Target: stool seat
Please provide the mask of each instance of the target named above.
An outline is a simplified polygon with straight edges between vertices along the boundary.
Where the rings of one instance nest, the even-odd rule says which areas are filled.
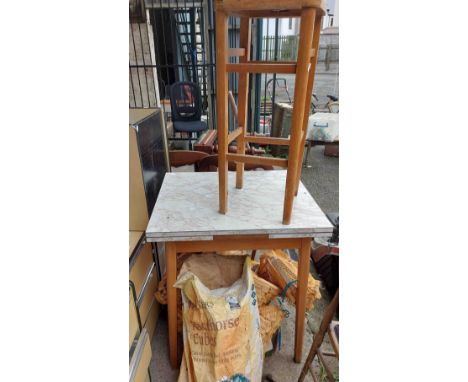
[[[218,0],[216,3],[216,9],[222,10],[229,14],[236,14],[240,15],[251,11],[255,11],[259,12],[259,16],[263,12],[269,13],[273,12],[290,11],[298,11],[303,8],[317,8],[322,16],[326,14],[326,4],[325,0],[246,0]]]

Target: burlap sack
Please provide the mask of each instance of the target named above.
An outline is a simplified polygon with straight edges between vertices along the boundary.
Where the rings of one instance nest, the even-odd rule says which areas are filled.
[[[186,370],[181,371],[179,382],[188,377],[188,381],[207,382],[248,381],[261,382],[263,359],[263,347],[260,332],[260,318],[249,257],[203,254],[193,255],[185,261],[175,287],[182,289],[183,315],[184,360]]]

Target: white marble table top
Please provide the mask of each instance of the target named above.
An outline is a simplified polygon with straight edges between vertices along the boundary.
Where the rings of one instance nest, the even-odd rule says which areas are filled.
[[[270,238],[312,237],[331,236],[333,228],[330,222],[301,182],[298,194],[294,201],[291,224],[283,226],[282,221],[286,171],[282,170],[272,171],[245,171],[244,176],[244,187],[240,190],[235,188],[235,172],[229,172],[228,201],[228,210],[226,215],[218,213],[218,172],[183,172],[166,174],[161,189],[146,230],[147,241],[167,241],[212,240],[213,235],[231,235],[268,234]]]

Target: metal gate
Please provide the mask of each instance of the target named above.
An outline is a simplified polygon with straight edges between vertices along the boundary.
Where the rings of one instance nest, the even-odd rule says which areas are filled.
[[[132,5],[130,5],[130,58],[129,67],[130,81],[129,85],[130,93],[129,108],[140,108],[155,107],[158,103],[164,106],[169,98],[169,86],[175,82],[182,81],[189,81],[197,83],[200,87],[203,101],[203,114],[208,116],[208,122],[211,128],[214,115],[213,106],[215,102],[214,71],[214,55],[213,50],[215,38],[214,29],[213,0],[192,1],[182,0],[148,0],[138,6],[140,17],[132,17]]]

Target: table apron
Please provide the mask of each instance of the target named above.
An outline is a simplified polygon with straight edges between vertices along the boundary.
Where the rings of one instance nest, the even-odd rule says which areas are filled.
[[[262,249],[295,248],[300,249],[301,247],[302,237],[294,238],[279,238],[257,237],[239,237],[233,236],[225,237],[215,236],[212,241],[190,241],[172,242],[176,249],[176,252],[192,252],[215,251],[250,249]]]

